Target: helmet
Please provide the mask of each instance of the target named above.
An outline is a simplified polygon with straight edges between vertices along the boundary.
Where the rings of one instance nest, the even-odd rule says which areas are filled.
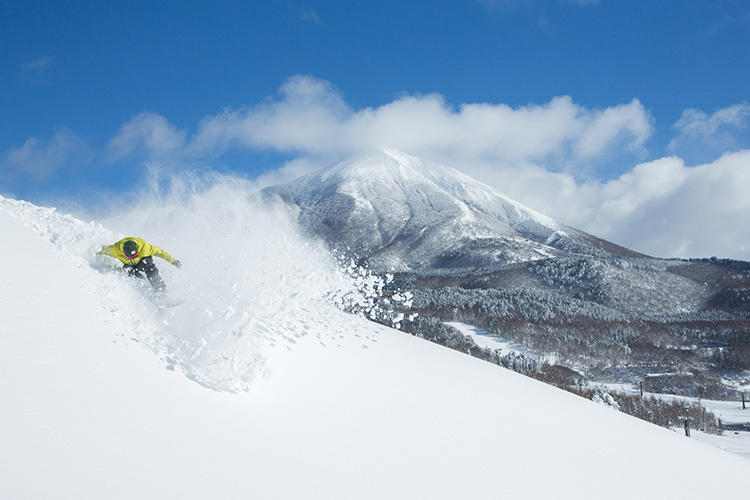
[[[139,252],[137,243],[132,240],[126,240],[123,244],[122,249],[125,257],[129,259],[133,259],[137,257]]]

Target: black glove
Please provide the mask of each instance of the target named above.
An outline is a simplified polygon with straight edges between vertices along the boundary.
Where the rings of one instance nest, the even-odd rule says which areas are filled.
[[[178,268],[178,269],[182,267],[182,265],[180,261],[176,259],[171,263],[174,265],[174,266]]]

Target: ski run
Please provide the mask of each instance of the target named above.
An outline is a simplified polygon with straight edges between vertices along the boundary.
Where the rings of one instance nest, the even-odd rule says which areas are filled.
[[[206,192],[100,222],[87,222],[23,202],[0,198],[0,232],[5,262],[0,300],[0,499],[208,499],[501,499],[709,499],[750,497],[750,461],[511,372],[367,320],[378,281],[365,274],[343,270],[320,245],[302,238],[287,215],[255,206],[238,186],[220,184]],[[186,303],[160,310],[110,262],[94,255],[98,248],[136,230],[183,261],[182,272],[160,265],[168,289]],[[356,304],[359,315],[344,313],[336,304]]]

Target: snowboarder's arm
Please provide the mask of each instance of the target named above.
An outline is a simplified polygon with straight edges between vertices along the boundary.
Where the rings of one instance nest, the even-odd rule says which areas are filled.
[[[177,260],[167,252],[155,245],[151,245],[151,249],[150,254],[154,256],[158,257],[172,264]]]

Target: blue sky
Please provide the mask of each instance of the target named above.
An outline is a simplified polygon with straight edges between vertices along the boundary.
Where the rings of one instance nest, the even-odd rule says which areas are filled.
[[[100,2],[0,1],[0,109],[0,193],[39,202],[69,197],[83,200],[92,193],[132,191],[153,170],[213,169],[281,180],[373,147],[394,147],[463,169],[528,204],[607,236],[625,234],[607,226],[564,211],[568,201],[549,203],[547,195],[529,193],[529,182],[536,178],[542,194],[570,182],[577,198],[599,189],[587,202],[597,204],[622,176],[637,177],[638,166],[677,156],[686,174],[750,146],[750,4],[744,1],[507,0],[396,2],[382,0],[334,2],[270,1],[236,2],[132,2],[104,5]]]

